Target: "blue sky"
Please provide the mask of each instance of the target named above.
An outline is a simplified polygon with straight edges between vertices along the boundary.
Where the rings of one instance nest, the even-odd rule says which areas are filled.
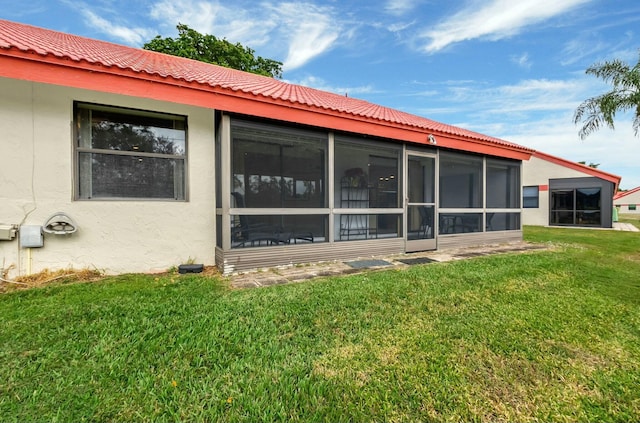
[[[573,112],[584,99],[603,93],[608,87],[593,77],[585,75],[585,69],[596,62],[618,58],[635,65],[640,53],[640,3],[636,0],[319,0],[285,2],[241,0],[94,0],[85,2],[66,0],[32,0],[28,3],[11,0],[0,0],[0,18],[137,47],[157,35],[176,37],[178,23],[251,47],[261,56],[284,62],[284,80],[362,99],[528,146],[569,160],[599,163],[600,169],[622,176],[621,188],[629,189],[640,185],[640,138],[633,135],[631,114],[618,114],[615,131],[603,129],[582,141],[572,120]]]

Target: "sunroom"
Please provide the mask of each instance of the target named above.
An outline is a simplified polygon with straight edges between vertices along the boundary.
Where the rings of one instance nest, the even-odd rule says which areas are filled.
[[[435,145],[415,145],[400,141],[258,119],[232,114],[220,114],[216,134],[217,205],[216,216],[216,263],[226,273],[262,267],[430,250],[442,247],[468,246],[491,242],[507,242],[521,239],[521,161],[440,148]]]

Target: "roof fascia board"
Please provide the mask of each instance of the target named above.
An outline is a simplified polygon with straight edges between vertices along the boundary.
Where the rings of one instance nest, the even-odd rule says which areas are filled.
[[[614,183],[615,187],[614,192],[616,191],[621,180],[621,177],[601,170],[560,158],[539,151],[535,151],[532,156],[571,169],[605,180],[609,182]]]
[[[523,147],[493,144],[477,140],[405,125],[394,125],[390,123],[328,109],[298,105],[294,103],[194,82],[183,81],[174,78],[135,72],[127,69],[104,66],[87,62],[78,62],[67,59],[14,50],[0,50],[0,76],[28,81],[138,97],[208,108],[319,127],[392,139],[423,145],[430,145],[427,135],[432,134],[437,138],[437,146],[447,148],[519,160],[528,160],[534,151]]]
[[[640,191],[640,186],[638,187],[637,187],[627,191],[619,192],[614,196],[614,199],[619,199],[635,193],[639,191]]]

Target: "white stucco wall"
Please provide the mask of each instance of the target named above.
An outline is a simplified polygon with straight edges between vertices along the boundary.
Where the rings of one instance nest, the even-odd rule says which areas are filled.
[[[68,236],[45,235],[44,247],[27,250],[19,247],[17,238],[12,241],[0,241],[0,266],[12,267],[9,277],[45,269],[74,268],[96,268],[109,273],[162,271],[191,259],[198,263],[214,264],[215,231],[214,174],[214,115],[212,110],[130,97],[0,78],[0,220],[0,224],[42,225],[49,216],[58,211],[65,212],[75,220],[79,228],[75,234]],[[74,162],[72,134],[73,104],[75,100],[185,115],[188,119],[187,176],[188,201],[73,201]]]
[[[590,177],[591,175],[580,171],[556,164],[552,162],[533,156],[527,161],[523,161],[523,167],[522,174],[523,186],[546,186],[547,190],[539,190],[539,208],[523,208],[522,221],[523,225],[532,225],[545,226],[549,224],[549,194],[548,187],[550,178],[551,179]]]
[[[635,192],[614,200],[614,205],[619,207],[619,213],[629,213],[633,214],[637,213],[640,214],[640,190]],[[636,205],[636,210],[629,210],[629,205]]]

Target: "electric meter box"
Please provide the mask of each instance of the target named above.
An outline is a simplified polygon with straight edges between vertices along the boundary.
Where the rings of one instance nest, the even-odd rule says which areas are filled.
[[[42,226],[38,225],[22,225],[19,230],[20,236],[20,246],[23,248],[38,248],[43,247],[43,239]]]

